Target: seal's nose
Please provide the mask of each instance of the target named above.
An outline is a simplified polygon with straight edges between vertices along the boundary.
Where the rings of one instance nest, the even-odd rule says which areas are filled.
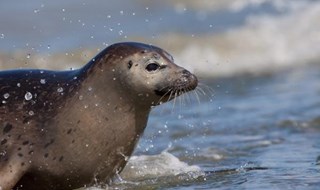
[[[188,70],[184,69],[182,72],[183,76],[188,76],[192,75]]]
[[[182,76],[186,79],[187,79],[188,83],[188,87],[191,91],[192,90],[196,88],[198,84],[198,80],[196,76],[187,70],[185,68],[182,72]]]

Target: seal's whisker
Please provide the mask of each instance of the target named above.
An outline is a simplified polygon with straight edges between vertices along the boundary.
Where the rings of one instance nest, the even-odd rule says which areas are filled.
[[[160,91],[164,90],[168,87],[164,87],[160,89]],[[170,91],[169,89],[168,91]]]
[[[175,92],[174,97],[174,103],[176,104],[177,99],[178,99],[179,94],[179,90],[178,88]],[[175,106],[176,105],[174,105],[174,106]]]
[[[172,90],[169,97],[168,101],[172,99],[173,99],[173,102],[171,108],[171,112],[173,112],[175,102],[175,98],[176,97],[172,98],[174,95],[175,91],[173,90]]]
[[[196,89],[200,91],[198,92],[200,92],[204,95],[208,95],[207,94],[202,88],[198,86]]]
[[[171,93],[171,89],[169,89],[164,95],[163,94],[159,100],[158,99],[157,105],[160,104],[163,99],[170,93]],[[171,100],[170,99],[170,95],[168,99],[167,101]],[[164,89],[163,87],[162,91]]]
[[[212,100],[213,94],[214,96],[213,92],[206,88],[207,89],[204,89],[198,86],[195,90],[197,93],[198,97],[200,97],[199,95],[203,96],[207,99]],[[208,90],[208,93],[205,91]]]
[[[173,90],[170,90],[170,93],[168,97],[167,101],[171,100],[173,95]]]
[[[205,93],[205,89],[211,96],[215,93],[214,92],[213,88],[203,83],[199,83],[198,87],[196,88],[201,88]]]
[[[199,105],[201,104],[200,97],[199,97],[197,89],[192,92],[194,93]]]
[[[188,93],[188,97],[190,104],[193,102],[193,97],[192,99],[193,95],[193,92],[191,93],[192,92]]]
[[[184,89],[179,90],[181,91],[182,96],[181,100],[182,98],[181,103],[182,106],[180,107],[183,108],[181,107],[186,105],[186,98],[187,94],[186,96],[186,90]]]
[[[189,101],[192,102],[193,100],[192,96],[196,96],[195,97],[197,96],[192,93],[192,95],[190,92],[189,97]],[[197,99],[198,98],[196,98],[196,99]]]
[[[193,102],[190,100],[192,100],[190,94],[190,93],[186,93],[186,95],[188,98],[189,103]],[[188,88],[188,92],[190,91]]]
[[[188,88],[184,88],[183,90],[182,88],[184,100],[184,105],[188,105],[186,104],[191,103],[189,94],[187,92],[190,90]]]
[[[183,95],[181,90],[179,88],[178,92],[179,98],[178,97],[179,101],[179,108],[181,112],[181,107],[182,109],[184,95]]]
[[[173,91],[174,90],[170,90],[170,94],[167,100],[168,101],[172,99]]]
[[[181,89],[178,89],[177,97],[178,97],[180,104],[180,108],[181,108],[183,96],[182,91]]]
[[[158,105],[163,102],[161,101],[164,100],[165,97],[168,96],[168,99],[164,101],[166,102],[170,100],[172,96],[172,90],[171,89],[168,91],[162,96],[161,97],[158,101],[156,105]],[[162,109],[161,114],[164,110],[164,107],[162,107]]]
[[[178,90],[176,90],[174,91],[174,95],[173,104],[172,111],[174,111],[175,106],[178,92]]]

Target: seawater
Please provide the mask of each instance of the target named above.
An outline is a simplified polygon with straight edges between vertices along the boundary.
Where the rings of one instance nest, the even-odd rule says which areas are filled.
[[[197,90],[200,100],[199,102],[195,94],[191,92],[180,100],[166,104],[153,110],[146,130],[135,152],[135,156],[131,159],[124,171],[109,189],[124,189],[128,188],[147,189],[268,189],[317,189],[320,184],[320,82],[320,66],[310,66],[257,77],[253,76],[243,76],[203,81],[208,87],[199,86],[208,94],[202,94]]]

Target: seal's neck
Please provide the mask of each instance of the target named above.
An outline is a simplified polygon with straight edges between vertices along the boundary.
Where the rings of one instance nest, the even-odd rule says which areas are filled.
[[[114,76],[115,73],[109,68],[104,68],[99,66],[101,60],[96,60],[97,62],[92,61],[82,68],[79,72],[86,75],[80,87],[78,95],[85,107],[87,106],[96,109],[100,114],[112,112],[118,112],[119,115],[132,114],[136,121],[135,127],[138,133],[142,133],[146,124],[146,121],[151,108],[150,105],[146,105],[142,104],[137,101],[136,96],[134,96],[125,88],[118,78]]]

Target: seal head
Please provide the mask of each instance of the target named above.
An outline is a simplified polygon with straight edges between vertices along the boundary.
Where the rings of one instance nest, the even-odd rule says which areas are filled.
[[[115,44],[106,49],[109,55],[105,57],[106,61],[104,63],[100,63],[103,69],[102,65],[111,63],[111,68],[108,64],[109,71],[111,69],[113,73],[113,80],[119,80],[120,86],[128,92],[130,92],[133,99],[141,99],[137,102],[145,103],[153,106],[163,102],[169,101],[177,96],[196,88],[198,81],[195,75],[192,74],[187,70],[175,64],[172,56],[167,52],[155,46],[138,43],[130,42],[126,43]],[[96,56],[99,60],[100,55]]]

